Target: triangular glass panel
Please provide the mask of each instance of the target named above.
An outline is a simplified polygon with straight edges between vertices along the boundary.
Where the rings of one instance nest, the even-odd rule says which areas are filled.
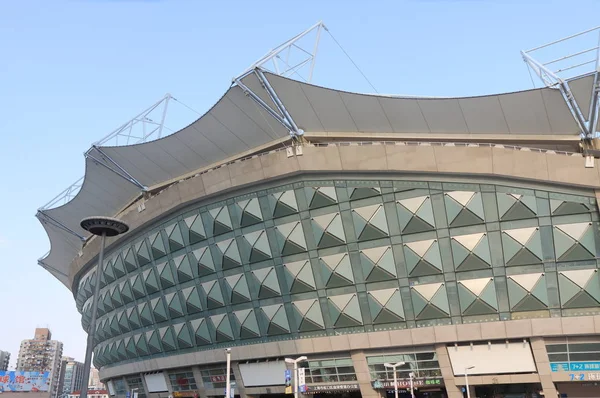
[[[199,215],[192,216],[185,219],[185,222],[188,227],[188,236],[190,245],[206,240],[206,234],[202,220],[201,215],[197,214]]]
[[[436,267],[425,261],[423,260],[418,262],[410,273],[410,277],[419,277],[423,276],[434,275],[442,273],[442,271]]]
[[[297,212],[297,209],[291,207],[286,204],[279,201],[275,204],[275,208],[273,212],[273,218],[279,218],[298,213]]]
[[[333,272],[327,282],[326,285],[327,288],[334,288],[339,287],[348,286],[353,284],[353,282],[334,272]]]
[[[575,243],[572,247],[565,252],[557,261],[577,261],[582,260],[593,259],[594,257],[590,252],[579,243]]]
[[[136,347],[138,355],[143,356],[147,355],[149,354],[149,350],[147,342],[145,337],[144,334],[139,334],[141,335],[137,335],[133,338],[136,340]]]
[[[282,251],[282,256],[287,256],[302,253],[307,251],[307,249],[289,240],[286,240]]]
[[[175,342],[174,334],[171,328],[172,327],[166,327],[159,330],[159,333],[161,337],[161,340],[164,351],[172,351],[177,349]]]
[[[148,269],[150,270],[145,271],[143,275],[144,277],[144,284],[147,292],[150,294],[157,292],[160,290],[157,278],[153,269]]]
[[[518,252],[507,262],[507,266],[515,266],[522,265],[537,264],[543,261],[540,259],[529,250],[527,248],[523,248]]]
[[[346,243],[328,232],[324,232],[318,244],[318,248],[320,249],[338,246],[343,245]]]
[[[292,286],[290,290],[290,293],[295,294],[308,292],[316,290],[315,287],[309,285],[297,279],[295,279],[292,284]]]
[[[174,259],[175,267],[176,265],[177,278],[180,283],[186,282],[193,279],[194,275],[189,259],[187,255],[183,255]]]
[[[350,192],[350,199],[351,201],[363,199],[381,195],[381,192],[379,188],[374,187],[371,187],[367,188],[349,188]]]
[[[252,263],[260,262],[265,261],[271,259],[270,255],[266,254],[259,250],[255,248],[251,248],[249,262]]]
[[[476,299],[463,313],[464,316],[473,316],[477,315],[494,314],[498,312],[493,308],[479,299]]]
[[[194,256],[197,261],[198,271],[198,276],[201,277],[210,275],[216,272],[212,256],[209,247],[204,247],[193,252]]]
[[[193,346],[192,339],[189,329],[186,323],[174,325],[178,345],[180,349],[189,348]]]
[[[157,269],[159,273],[161,287],[164,289],[171,287],[175,285],[175,281],[171,267],[170,263],[166,262],[161,265],[157,266]]]
[[[417,319],[418,320],[423,320],[436,319],[447,318],[449,315],[441,310],[430,304],[429,304],[425,306],[425,308],[418,314]]]
[[[153,324],[154,323],[149,305],[147,303],[143,303],[138,306],[138,311],[140,315],[140,318],[142,326],[148,326]]]
[[[512,311],[519,312],[532,311],[543,310],[549,308],[545,304],[532,295],[528,295],[510,310]]]
[[[459,213],[454,219],[450,225],[452,227],[456,227],[472,225],[480,224],[484,222],[484,221],[468,209],[462,209]]]
[[[144,285],[142,281],[142,276],[140,275],[136,275],[131,283],[133,295],[135,299],[138,299],[146,296]]]
[[[120,255],[116,255],[118,256],[114,259],[113,266],[113,268],[114,274],[117,279],[122,277],[126,275],[126,270]]]
[[[224,234],[232,231],[232,229],[228,226],[216,220],[215,219],[213,226],[213,232],[214,236],[216,236]]]
[[[116,285],[112,292],[111,296],[111,300],[114,308],[117,308],[123,305],[123,303],[119,289]]]
[[[315,209],[332,205],[336,204],[336,201],[333,199],[317,190],[316,190],[311,200],[309,205],[309,209]]]
[[[155,260],[163,257],[166,255],[166,249],[160,232],[156,232],[150,239],[151,239],[151,249],[153,257]]]
[[[168,233],[168,240],[169,248],[170,252],[173,252],[183,248],[184,244],[183,236],[181,232],[181,229],[178,223],[176,223],[167,229]]]
[[[182,290],[183,295],[184,295],[186,310],[188,314],[192,314],[197,313],[202,311],[201,299],[198,290],[197,286],[193,286]]]
[[[130,337],[127,342],[126,345],[126,350],[129,358],[136,358],[137,356],[137,351],[135,345],[134,339]]]
[[[167,313],[166,311],[164,302],[162,298],[157,298],[153,300],[152,299],[151,306],[152,304],[154,318],[156,323],[159,323],[168,320]]]
[[[267,335],[269,336],[273,336],[286,334],[290,333],[289,331],[271,322],[268,327],[267,331]]]
[[[168,308],[171,319],[180,317],[184,315],[184,311],[178,294],[176,292],[168,295],[166,297],[168,301]]]
[[[224,306],[224,304],[210,297],[207,297],[207,309],[212,309],[219,308]]]
[[[243,212],[241,219],[240,225],[242,228],[245,227],[257,224],[263,221],[259,218],[247,212]]]
[[[468,271],[482,269],[486,269],[490,268],[490,265],[481,259],[477,256],[471,253],[465,259],[456,269],[456,271]]]
[[[366,224],[365,227],[360,234],[358,238],[359,241],[365,241],[383,238],[388,236],[389,235],[385,232],[377,228],[370,224]]]
[[[131,248],[128,248],[126,253],[124,257],[124,265],[128,272],[133,272],[137,268],[133,251]]]
[[[222,261],[222,269],[225,270],[235,268],[241,266],[241,264],[235,260],[225,255],[224,254]]]
[[[573,298],[563,305],[563,308],[589,308],[600,307],[600,303],[594,299],[591,295],[584,291],[579,292],[581,293],[576,294]]]
[[[535,213],[525,205],[519,201],[514,204],[501,218],[502,221],[506,221],[524,219],[536,217]]]
[[[418,217],[413,216],[407,224],[402,231],[403,234],[410,234],[424,232],[433,230],[436,228],[429,224]]]
[[[139,316],[137,311],[135,307],[127,309],[127,316],[130,326],[132,330],[138,329],[141,325],[140,317]]]
[[[323,330],[323,327],[313,322],[306,318],[303,318],[300,324],[299,330],[297,331],[302,332],[307,332]]]
[[[105,264],[104,273],[106,283],[110,284],[116,280],[116,278],[114,274],[113,266],[112,265],[112,261],[110,261]]]
[[[590,210],[586,205],[582,203],[570,202],[562,202],[552,213],[553,216],[566,215],[579,214],[584,213],[588,213]]]
[[[193,332],[195,340],[196,346],[200,346],[212,344],[211,338],[210,337],[210,333],[208,329],[207,322],[203,319],[197,319],[190,322]]]
[[[394,279],[396,278],[396,276],[377,266],[374,266],[369,274],[367,275],[366,280],[368,282],[373,282],[384,281]]]
[[[343,313],[342,312],[336,321],[334,326],[337,328],[351,327],[360,326],[363,324],[359,322],[351,317],[350,317]]]
[[[373,321],[374,324],[384,324],[391,323],[402,322],[405,320],[396,314],[389,310],[385,308],[382,308],[378,315],[377,315]]]
[[[129,325],[128,319],[125,310],[118,315],[118,322],[122,333],[127,333],[131,329]]]
[[[162,352],[162,349],[159,337],[159,334],[157,330],[153,330],[153,331],[146,332],[146,337],[148,341],[149,351],[152,354],[158,353]]]

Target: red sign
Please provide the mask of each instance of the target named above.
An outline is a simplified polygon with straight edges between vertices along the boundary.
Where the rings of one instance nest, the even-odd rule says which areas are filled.
[[[215,383],[216,382],[226,382],[226,375],[219,375],[215,376],[210,376],[210,378],[211,382]]]

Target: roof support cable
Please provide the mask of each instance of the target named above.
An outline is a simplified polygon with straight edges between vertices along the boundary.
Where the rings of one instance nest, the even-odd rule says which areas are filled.
[[[354,61],[346,51],[336,39],[326,26],[324,26],[325,31],[327,31],[333,40],[349,60],[366,81],[377,94],[379,93],[378,91],[365,74]]]
[[[43,261],[43,258],[37,261],[38,265],[39,265],[51,272],[59,274],[68,278],[70,276],[69,275],[49,265]]]
[[[92,159],[96,163],[106,168],[139,188],[145,193],[148,189],[148,188],[137,180],[115,161],[98,147],[94,145],[85,153],[85,157]],[[91,154],[92,150],[96,150],[100,155],[103,159],[100,159]],[[105,163],[104,160],[108,161],[118,169],[115,169],[108,164]]]
[[[85,242],[86,238],[82,235],[76,232],[61,222],[57,220],[42,210],[37,210],[36,217],[43,223],[48,223],[78,238],[81,242]]]

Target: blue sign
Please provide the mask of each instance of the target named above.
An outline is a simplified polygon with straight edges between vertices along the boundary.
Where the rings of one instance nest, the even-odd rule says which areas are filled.
[[[552,372],[567,371],[600,371],[600,362],[557,362],[549,364]]]
[[[130,391],[127,391],[126,394],[126,398],[131,398],[131,394]]]

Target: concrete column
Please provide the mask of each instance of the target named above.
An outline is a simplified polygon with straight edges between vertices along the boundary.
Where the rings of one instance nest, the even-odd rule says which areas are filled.
[[[557,397],[557,392],[556,387],[553,381],[548,356],[545,345],[544,339],[541,337],[532,337],[530,340],[533,354],[543,391],[545,397]]]
[[[355,371],[357,376],[357,380],[359,385],[361,394],[363,398],[380,398],[381,394],[376,390],[373,389],[371,383],[371,378],[367,363],[366,358],[364,351],[351,351],[351,357]]]
[[[455,380],[448,353],[446,345],[442,344],[435,345],[436,352],[441,371],[448,397],[449,398],[463,398],[464,395],[461,390],[462,386],[458,387],[455,383]],[[473,397],[476,395],[472,394],[471,396]]]
[[[247,398],[248,396],[246,395],[245,388],[242,377],[239,367],[239,363],[236,361],[232,361],[231,366],[232,371],[234,375],[236,384],[235,391],[236,395],[238,395],[239,394],[241,398]]]
[[[198,390],[199,396],[202,398],[206,398],[207,396],[203,381],[201,372],[199,367],[198,366],[194,366],[192,367],[192,371]]]
[[[141,380],[142,384],[142,386],[144,390],[146,397],[150,398],[151,393],[149,392],[147,384],[143,373],[140,373],[139,376]]]

